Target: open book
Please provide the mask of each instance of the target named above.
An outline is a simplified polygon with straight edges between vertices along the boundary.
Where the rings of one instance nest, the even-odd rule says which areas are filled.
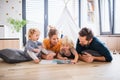
[[[61,60],[56,59],[52,60],[42,60],[41,59],[40,64],[70,64],[71,62],[71,60]]]

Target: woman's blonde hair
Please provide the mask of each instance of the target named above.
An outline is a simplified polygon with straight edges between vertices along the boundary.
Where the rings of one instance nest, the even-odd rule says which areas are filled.
[[[65,35],[62,39],[62,45],[69,45],[70,48],[73,48],[74,46],[74,44],[72,40],[66,36]]]
[[[31,37],[34,33],[35,35],[35,32],[41,33],[40,32],[37,28],[30,28],[28,32],[28,39],[31,39]]]

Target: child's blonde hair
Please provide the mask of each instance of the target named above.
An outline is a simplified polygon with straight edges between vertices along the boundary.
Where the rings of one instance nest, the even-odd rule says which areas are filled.
[[[70,48],[73,48],[74,46],[74,44],[72,40],[66,36],[65,35],[62,39],[62,45],[69,45]]]
[[[37,28],[30,28],[28,32],[28,39],[31,39],[31,37],[34,33],[35,35],[35,32],[41,33],[40,32]]]

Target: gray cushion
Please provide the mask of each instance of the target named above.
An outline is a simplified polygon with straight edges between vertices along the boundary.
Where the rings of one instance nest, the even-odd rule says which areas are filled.
[[[0,51],[0,56],[5,62],[10,63],[16,63],[21,62],[28,61],[31,60],[26,57],[25,56],[23,51],[22,50],[12,49],[3,49],[1,50]]]

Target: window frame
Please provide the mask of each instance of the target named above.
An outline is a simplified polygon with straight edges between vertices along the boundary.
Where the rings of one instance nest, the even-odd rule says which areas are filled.
[[[116,11],[115,6],[115,1],[117,0],[113,0],[113,21],[114,19],[113,24],[113,34],[116,35],[120,35],[120,33],[115,33],[115,29],[114,31],[115,27],[115,15]]]
[[[112,33],[112,24],[110,24],[111,23],[111,11],[110,2],[111,1],[107,0],[108,1],[108,5],[109,15],[110,19],[109,17],[109,26],[110,25],[109,28],[110,26],[110,31],[108,32],[103,32],[102,29],[103,28],[102,23],[102,16],[101,12],[102,14],[101,9],[101,0],[98,0],[98,4],[99,12],[99,19],[100,31],[100,35],[111,35]]]

